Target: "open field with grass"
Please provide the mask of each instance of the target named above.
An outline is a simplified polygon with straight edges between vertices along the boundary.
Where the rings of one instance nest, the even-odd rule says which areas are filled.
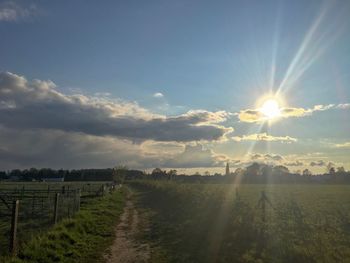
[[[14,201],[19,199],[18,219],[16,241],[17,250],[21,250],[24,244],[39,234],[44,233],[54,225],[55,221],[55,206],[57,196],[57,220],[58,222],[65,218],[72,218],[79,210],[81,206],[83,208],[99,196],[103,196],[103,186],[107,193],[106,182],[88,182],[66,183],[52,183],[37,182],[33,183],[0,183],[0,252],[0,256],[5,256],[9,254],[10,248],[12,211]]]
[[[24,243],[16,258],[0,258],[0,262],[40,262],[44,263],[55,262],[104,262],[103,255],[105,251],[113,241],[114,237],[114,226],[123,210],[126,188],[122,188],[108,195],[82,201],[81,209],[74,217],[65,219],[60,222],[51,229],[42,233],[38,234],[25,244]]]
[[[135,182],[130,185],[138,192],[138,207],[148,212],[150,230],[142,237],[151,243],[154,249],[152,256],[154,262],[333,262],[350,262],[350,186],[340,185],[245,185],[240,186],[213,184],[182,184],[162,182]]]

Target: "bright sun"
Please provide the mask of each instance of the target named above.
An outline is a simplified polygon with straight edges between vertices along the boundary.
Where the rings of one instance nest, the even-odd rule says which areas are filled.
[[[274,99],[268,99],[263,103],[261,108],[260,109],[261,113],[262,113],[269,119],[273,119],[280,116],[281,112],[279,105],[279,103]]]

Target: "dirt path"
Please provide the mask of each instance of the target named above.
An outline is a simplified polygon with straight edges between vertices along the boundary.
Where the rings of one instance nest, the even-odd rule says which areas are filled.
[[[116,238],[113,244],[110,248],[110,253],[107,255],[105,257],[107,263],[139,263],[148,262],[150,258],[150,248],[148,244],[143,244],[135,240],[136,235],[140,232],[140,217],[138,212],[135,207],[130,195],[129,195],[122,215],[121,216],[120,221],[115,230]]]

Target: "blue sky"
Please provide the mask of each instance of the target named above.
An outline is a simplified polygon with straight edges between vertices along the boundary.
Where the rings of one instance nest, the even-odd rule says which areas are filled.
[[[350,3],[345,1],[119,1],[34,1],[0,1],[0,71],[22,76],[29,81],[34,79],[49,80],[56,84],[56,90],[67,96],[77,93],[86,96],[133,103],[143,110],[166,117],[183,115],[192,110],[201,110],[211,112],[225,111],[229,116],[218,125],[234,130],[227,138],[263,133],[277,137],[291,136],[298,142],[288,143],[267,139],[240,141],[229,139],[224,141],[196,139],[184,142],[175,137],[173,143],[181,144],[182,155],[194,144],[201,144],[202,150],[212,157],[223,155],[229,160],[238,159],[243,163],[244,155],[253,152],[262,155],[269,153],[291,159],[298,155],[307,163],[305,156],[316,152],[320,155],[309,157],[322,160],[350,168],[349,159],[350,126],[349,107],[344,105],[350,104]],[[300,113],[296,116],[282,118],[261,129],[260,121],[248,122],[236,117],[238,112],[259,108],[258,101],[271,91],[281,90],[282,107],[312,109],[317,105],[335,104],[331,109]],[[38,129],[43,133],[46,127],[32,125],[20,128],[23,133]],[[17,162],[14,157],[11,166],[42,165],[47,163]],[[126,137],[108,133],[100,135],[102,140],[111,135],[117,141]],[[158,145],[164,143],[164,139],[151,137],[152,142]],[[17,152],[15,145],[8,144],[5,148],[12,152]],[[212,167],[222,166],[223,161],[214,160]],[[81,136],[97,136],[80,129]],[[4,105],[17,100],[12,97],[3,101]],[[15,129],[3,121],[3,129]],[[141,149],[147,140],[136,142]],[[140,138],[128,137],[133,144]],[[146,163],[141,161],[134,166],[141,167]],[[68,127],[64,132],[78,131]],[[286,76],[286,85],[279,87]],[[185,163],[183,167],[198,167]],[[177,152],[168,158],[176,159]],[[110,163],[119,162],[118,157]],[[163,96],[153,97],[160,92]],[[130,111],[127,115],[135,118]],[[56,127],[51,133],[61,129]],[[172,163],[165,161],[159,165]],[[23,138],[31,137],[27,133]],[[273,68],[275,73],[271,79]],[[61,166],[67,165],[62,161]]]

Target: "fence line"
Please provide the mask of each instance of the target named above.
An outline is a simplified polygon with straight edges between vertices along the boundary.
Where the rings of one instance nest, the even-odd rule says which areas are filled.
[[[87,199],[105,195],[106,193],[115,190],[114,184],[103,184],[84,187],[83,192],[81,188],[63,187],[53,189],[50,184],[46,189],[27,189],[23,186],[19,189],[0,189],[0,232],[5,231],[4,235],[0,235],[0,247],[3,248],[8,245],[8,253],[4,250],[0,251],[0,256],[10,254],[15,255],[18,249],[18,245],[23,242],[28,231],[36,232],[54,225],[62,219],[71,217],[80,210],[81,202],[82,198]],[[6,230],[9,225],[10,229]]]

